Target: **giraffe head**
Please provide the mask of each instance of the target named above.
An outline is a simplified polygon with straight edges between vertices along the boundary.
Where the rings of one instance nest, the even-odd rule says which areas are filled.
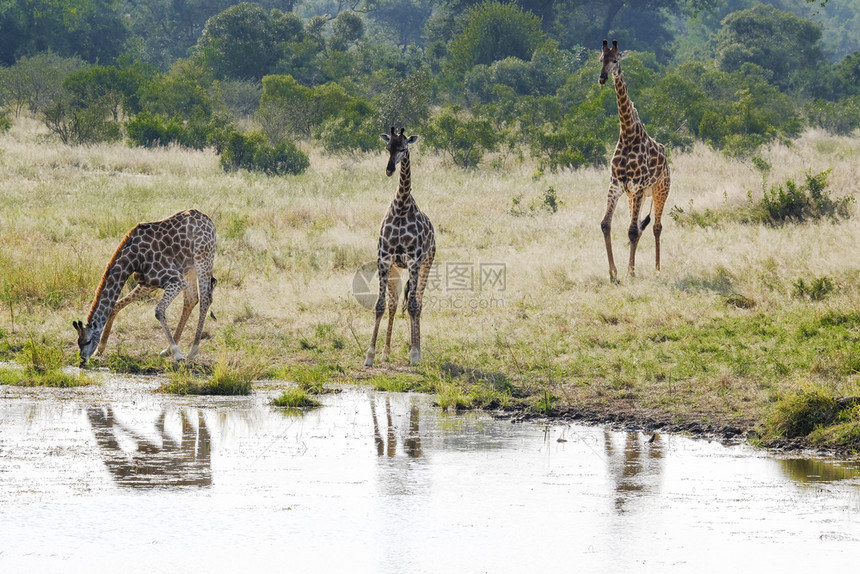
[[[418,136],[405,137],[404,133],[406,128],[401,128],[397,134],[393,125],[390,129],[390,134],[381,134],[380,137],[386,144],[386,148],[389,152],[390,156],[386,169],[386,175],[391,176],[395,171],[397,166],[408,153],[408,145],[414,143],[418,140]]]
[[[599,78],[599,84],[603,85],[610,75],[614,75],[620,72],[620,61],[628,55],[628,51],[618,52],[617,41],[613,40],[611,49],[609,46],[607,40],[604,39],[600,56],[600,61],[602,66]]]
[[[93,328],[90,325],[84,326],[81,321],[73,321],[73,326],[77,332],[80,355],[82,365],[86,362],[89,357],[93,355],[98,345],[100,338],[100,334]]]

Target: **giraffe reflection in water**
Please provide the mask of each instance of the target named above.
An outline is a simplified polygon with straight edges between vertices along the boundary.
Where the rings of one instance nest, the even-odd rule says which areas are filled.
[[[620,449],[616,442],[620,435],[604,430],[604,444],[609,477],[614,484],[615,494],[614,506],[617,513],[624,513],[627,505],[635,501],[638,497],[654,493],[655,488],[659,485],[663,462],[663,446],[659,435],[655,434],[649,438],[644,438],[637,432],[624,433],[624,445]]]
[[[374,439],[378,456],[385,456],[392,458],[396,456],[397,442],[397,434],[392,415],[391,400],[387,397],[385,401],[386,435],[384,439],[379,424],[376,406],[376,402],[372,396],[370,404],[374,430]],[[404,451],[409,458],[419,458],[423,456],[423,448],[419,432],[420,426],[419,408],[414,403],[410,403],[409,428],[404,443]]]
[[[122,486],[137,488],[188,486],[210,486],[212,482],[211,461],[211,437],[202,412],[197,411],[197,426],[194,425],[186,412],[180,412],[181,424],[181,436],[178,441],[166,431],[166,412],[162,411],[154,423],[155,433],[161,438],[156,442],[118,421],[111,406],[104,407],[90,406],[87,410],[87,415],[107,468],[116,483]],[[123,444],[134,444],[134,450],[123,448]]]

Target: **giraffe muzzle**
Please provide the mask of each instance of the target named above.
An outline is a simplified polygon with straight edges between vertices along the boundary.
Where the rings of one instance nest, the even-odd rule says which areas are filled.
[[[604,73],[601,73],[598,81],[600,85],[606,84],[605,83],[608,78],[608,74]]]

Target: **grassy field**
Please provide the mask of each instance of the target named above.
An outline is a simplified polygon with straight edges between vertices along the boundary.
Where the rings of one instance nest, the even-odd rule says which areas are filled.
[[[789,440],[855,452],[860,446],[860,412],[849,399],[860,394],[860,220],[853,205],[849,219],[776,226],[749,221],[750,197],[757,202],[765,189],[829,169],[828,190],[834,198],[855,194],[860,175],[860,140],[809,133],[791,145],[775,145],[755,161],[731,160],[702,146],[671,158],[672,186],[663,223],[661,272],[654,272],[654,240],[649,226],[639,245],[636,279],[626,278],[628,208],[622,201],[617,210],[612,232],[621,285],[611,285],[600,226],[609,177],[605,168],[542,174],[533,163],[505,157],[472,172],[452,167],[417,144],[412,149],[414,196],[436,226],[438,268],[424,299],[422,365],[408,366],[408,318],[396,320],[391,362],[367,370],[363,365],[374,316],[353,294],[356,271],[374,260],[379,223],[395,191],[397,179],[384,177],[385,153],[337,159],[310,149],[312,167],[299,177],[272,178],[250,173],[224,174],[214,153],[177,149],[147,150],[120,146],[66,147],[48,140],[35,123],[21,120],[0,141],[0,360],[14,359],[28,341],[62,349],[72,363],[77,347],[71,321],[85,318],[101,274],[122,236],[139,221],[157,220],[192,206],[210,215],[219,231],[215,298],[198,362],[205,365],[240,363],[261,374],[286,373],[296,365],[322,363],[331,381],[362,380],[381,388],[435,391],[444,407],[492,407],[732,435],[754,431],[767,445]],[[160,368],[155,356],[165,345],[151,300],[131,306],[119,316],[101,364],[115,369]],[[785,419],[808,417],[812,429],[802,433]],[[831,408],[808,407],[817,397],[832,401]],[[181,305],[175,304],[168,321],[173,323]],[[187,352],[190,334],[179,343]]]

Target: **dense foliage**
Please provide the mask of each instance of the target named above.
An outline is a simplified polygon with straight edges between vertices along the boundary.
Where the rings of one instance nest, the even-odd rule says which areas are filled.
[[[178,145],[236,154],[239,126],[247,126],[246,144],[291,154],[296,141],[316,141],[329,153],[365,152],[377,145],[376,134],[401,124],[459,166],[473,168],[492,154],[497,162],[529,154],[550,170],[603,164],[619,132],[612,84],[598,85],[597,48],[604,37],[616,38],[623,49],[634,50],[622,65],[632,97],[649,132],[672,149],[685,149],[698,140],[732,155],[750,155],[772,140],[794,138],[808,126],[848,135],[860,125],[860,44],[852,31],[860,18],[860,0],[825,2],[726,0],[654,0],[649,2],[580,0],[553,2],[482,0],[355,0],[349,3],[320,0],[236,2],[232,0],[14,0],[0,4],[0,128],[22,113],[38,116],[61,141],[74,145],[122,139],[136,146]],[[269,173],[284,173],[269,160],[253,168]],[[244,159],[222,161],[227,168],[250,167]]]

